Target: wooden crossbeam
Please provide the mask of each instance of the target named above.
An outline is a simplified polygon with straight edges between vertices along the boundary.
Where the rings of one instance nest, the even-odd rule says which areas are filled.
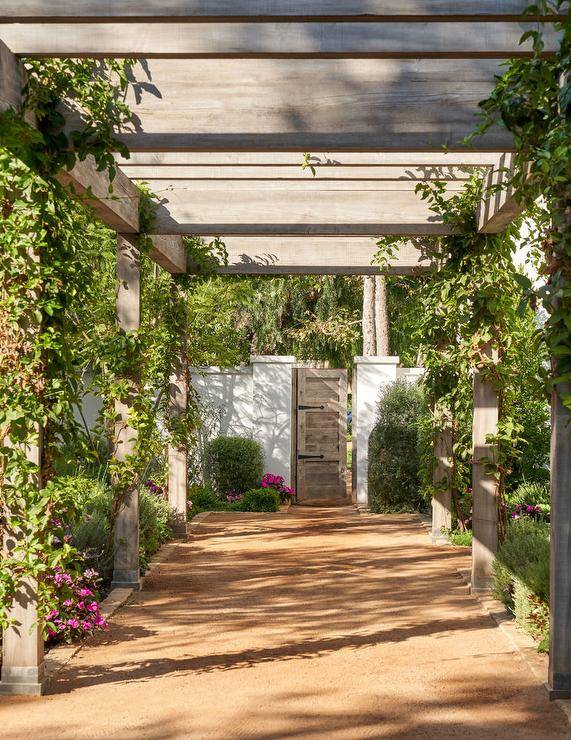
[[[531,38],[521,46],[519,40],[525,31],[537,28],[537,23],[494,21],[490,22],[435,22],[427,24],[405,22],[269,23],[236,22],[198,23],[133,23],[128,26],[118,23],[105,24],[83,23],[0,24],[0,36],[14,52],[22,56],[168,58],[238,58],[242,57],[271,58],[293,57],[318,58],[354,57],[359,58],[510,58],[528,55],[532,52]],[[546,26],[544,33],[546,52],[555,51],[559,40],[552,27]]]
[[[313,151],[309,157],[309,162],[319,170],[323,168],[354,167],[403,167],[410,168],[487,167],[498,166],[502,152],[485,152],[461,151],[411,152],[402,151],[386,152],[353,152],[335,151],[323,152]],[[216,152],[153,151],[131,152],[128,158],[117,155],[117,162],[128,173],[133,166],[159,167],[181,166],[198,167],[283,167],[287,166],[299,168],[303,160],[302,150],[298,152],[216,151]]]
[[[109,227],[121,233],[129,234],[136,233],[139,229],[139,192],[134,183],[118,168],[116,176],[111,184],[107,171],[98,172],[94,158],[90,155],[84,161],[77,161],[71,171],[61,170],[58,174],[58,180],[92,207],[99,218]],[[19,109],[22,103],[22,89],[25,78],[25,70],[14,54],[4,43],[0,41],[0,111],[10,108]],[[35,125],[35,121],[30,118],[26,120],[31,125]]]
[[[77,161],[72,170],[61,170],[58,174],[58,180],[84,199],[102,221],[109,227],[122,234],[133,234],[139,232],[139,191],[131,180],[118,168],[114,180],[110,182],[108,173],[97,171],[95,161],[90,154],[84,161]]]
[[[313,180],[295,181],[250,180],[216,181],[148,180],[149,186],[160,201],[155,220],[155,232],[166,234],[199,234],[205,236],[256,235],[373,236],[381,234],[398,234],[413,235],[450,233],[449,227],[440,220],[416,194],[414,181],[319,181]],[[448,193],[452,194],[463,188],[464,181],[450,181]]]
[[[299,17],[304,19],[319,18],[329,18],[334,19],[355,17],[363,19],[418,17],[427,22],[446,16],[464,18],[511,17],[515,19],[527,20],[523,14],[529,0],[466,0],[460,3],[456,0],[310,0],[155,0],[77,0],[72,4],[67,0],[3,0],[0,18],[21,22],[39,21],[50,22],[63,20],[67,22],[98,21],[113,19],[129,22],[151,19],[179,21],[214,18],[254,18],[258,19]]]
[[[143,181],[174,180],[226,181],[237,180],[268,180],[286,182],[292,180],[319,180],[394,181],[402,180],[417,182],[436,180],[453,181],[466,181],[475,170],[480,171],[484,176],[489,168],[460,167],[448,166],[444,167],[428,166],[411,167],[393,166],[354,166],[336,167],[332,166],[316,167],[313,173],[309,168],[302,169],[300,158],[297,164],[272,166],[238,165],[225,166],[149,165],[134,165],[123,168],[130,178]]]
[[[149,257],[167,271],[173,274],[185,274],[188,268],[187,259],[187,252],[184,246],[181,236],[165,235],[152,235],[151,238],[153,245],[149,252]]]
[[[479,206],[477,215],[478,229],[481,233],[499,233],[505,230],[511,222],[521,215],[524,210],[524,203],[516,199],[514,189],[510,186],[506,186],[507,181],[513,176],[514,164],[514,158],[512,154],[504,154],[497,166],[488,173],[485,184],[485,190],[488,194]]]
[[[375,239],[368,237],[271,237],[250,236],[246,237],[228,237],[224,239],[228,254],[228,264],[219,266],[218,274],[271,275],[304,274],[380,274],[382,269],[372,263],[377,251]],[[153,247],[151,257],[168,271],[174,273],[193,272],[197,267],[186,262],[186,253],[181,236],[165,235],[152,235]],[[428,267],[428,261],[424,258],[417,242],[411,240],[401,248],[387,269],[382,270],[388,274],[417,274]]]
[[[318,150],[391,151],[442,151],[442,146],[464,151],[461,141],[477,124],[478,102],[488,96],[501,67],[496,60],[429,60],[345,59],[341,60],[267,59],[154,59],[135,70],[136,81],[126,98],[136,117],[133,125],[119,136],[132,151],[310,151]],[[508,131],[498,126],[473,142],[475,150],[510,151],[514,145]]]

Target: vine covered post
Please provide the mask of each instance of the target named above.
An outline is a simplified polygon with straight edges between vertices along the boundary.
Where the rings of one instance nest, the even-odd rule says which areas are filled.
[[[169,503],[175,513],[175,532],[180,535],[186,536],[186,521],[188,472],[187,447],[179,441],[173,440],[168,448],[168,497]],[[186,336],[184,333],[181,339],[181,349],[174,357],[169,383],[169,411],[171,418],[175,421],[186,414],[188,402],[188,368],[187,357]]]
[[[139,497],[138,492],[139,480],[135,477],[130,480],[118,480],[116,474],[114,484],[121,488],[116,499],[114,535],[114,565],[112,587],[117,587],[138,589],[140,585],[139,554]],[[124,332],[133,332],[138,330],[140,325],[141,303],[140,291],[141,283],[139,250],[119,234],[117,240],[117,282],[116,309],[118,329]],[[129,461],[136,455],[137,431],[130,425],[130,414],[132,409],[129,403],[130,393],[127,392],[126,400],[115,400],[115,424],[114,457],[119,466],[125,463],[125,470],[130,471]],[[126,381],[131,388],[133,398],[136,393],[135,380],[131,378]]]
[[[550,640],[549,663],[549,688],[551,699],[563,698],[568,700],[571,696],[571,616],[571,412],[563,403],[558,391],[554,389],[552,393],[551,481],[551,563],[555,565],[550,568]],[[568,398],[571,393],[571,384],[567,384],[564,390]]]
[[[492,583],[492,566],[498,546],[498,482],[496,476],[487,468],[495,459],[495,445],[487,442],[488,435],[497,435],[498,431],[499,408],[498,395],[493,383],[481,370],[475,370],[473,382],[473,425],[472,429],[473,445],[472,490],[472,526],[473,532],[471,585],[474,593],[489,591]]]
[[[433,544],[449,542],[447,536],[442,530],[451,530],[451,470],[450,461],[452,454],[452,428],[448,422],[444,428],[437,432],[434,439],[434,454],[435,462],[433,474],[434,491],[432,498],[432,527],[431,536]]]
[[[0,694],[21,695],[41,695],[44,678],[44,639],[37,612],[38,602],[38,580],[28,576],[18,583],[12,604],[6,616],[12,623],[4,630],[2,640],[2,665],[0,687]],[[40,486],[41,476],[41,429],[36,425],[37,438],[25,446],[25,454],[28,461],[38,471],[34,478],[33,484]],[[4,543],[4,551],[8,555],[17,553],[18,542],[17,531],[5,532]]]

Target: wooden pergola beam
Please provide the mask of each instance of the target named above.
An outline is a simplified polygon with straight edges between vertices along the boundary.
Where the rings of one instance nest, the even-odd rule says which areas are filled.
[[[450,233],[450,227],[439,218],[415,192],[416,182],[409,181],[291,180],[287,181],[259,180],[231,180],[221,181],[147,180],[149,187],[159,200],[154,229],[156,234],[199,234],[205,236],[303,236],[373,236],[385,234],[425,235]],[[464,181],[451,181],[447,192],[451,195],[464,187]]]
[[[90,154],[85,160],[76,162],[72,170],[61,169],[57,176],[59,182],[83,199],[86,203],[107,226],[121,233],[131,234],[139,231],[139,192],[135,184],[118,167],[115,179],[111,182],[107,171],[98,171],[94,158]],[[0,40],[0,111],[10,108],[18,110],[22,104],[22,90],[25,79],[25,71],[23,65],[6,45]],[[28,123],[33,126],[36,122],[28,116]]]
[[[401,248],[388,269],[381,270],[378,266],[372,264],[377,248],[375,239],[366,237],[271,237],[246,236],[223,238],[228,254],[228,265],[220,265],[219,274],[269,275],[307,274],[361,274],[415,274],[427,268],[428,264],[417,241],[411,241]],[[187,262],[187,253],[181,236],[169,235],[152,235],[153,247],[149,256],[168,271],[175,274],[195,271],[196,267]]]
[[[451,151],[419,152],[396,151],[390,152],[356,152],[333,151],[326,152],[312,151],[309,160],[317,169],[347,167],[403,167],[410,168],[485,167],[498,166],[502,153],[498,151],[480,152],[469,151],[455,152]],[[300,168],[304,154],[300,150],[291,152],[229,151],[204,152],[200,151],[153,151],[131,152],[128,159],[117,154],[116,161],[127,173],[132,166],[154,166],[158,168],[163,166],[216,167],[278,167],[286,166]]]
[[[122,168],[130,178],[143,181],[178,180],[221,181],[244,180],[268,180],[281,182],[298,181],[342,180],[347,181],[375,182],[404,180],[412,182],[419,182],[439,180],[450,181],[466,181],[477,170],[484,176],[489,168],[460,167],[450,166],[443,167],[429,166],[408,167],[398,166],[331,166],[315,167],[314,173],[308,168],[302,169],[301,156],[296,164],[269,166],[243,165],[218,166],[200,165],[195,166],[181,165],[133,165]]]
[[[3,0],[0,18],[20,22],[57,22],[63,19],[67,22],[100,22],[106,20],[120,20],[124,22],[134,22],[151,18],[166,21],[190,21],[198,19],[248,18],[267,19],[299,17],[308,20],[313,18],[336,19],[344,18],[375,19],[407,17],[419,17],[426,22],[448,16],[468,19],[509,18],[524,20],[530,18],[523,13],[528,4],[527,0],[466,0],[460,3],[455,0],[311,0],[211,0],[111,0],[78,0],[71,5],[67,0],[52,0],[48,3],[43,0]]]
[[[518,42],[525,31],[537,29],[537,24],[491,20],[487,22],[438,21],[427,24],[402,21],[392,23],[359,21],[330,23],[267,22],[135,23],[127,25],[118,23],[49,23],[27,24],[0,23],[0,36],[14,52],[22,56],[80,57],[181,58],[238,58],[242,57],[271,58],[295,57],[318,58],[354,57],[361,58],[510,58],[528,55],[532,52],[531,38],[521,46]],[[557,36],[552,28],[545,27],[546,52],[553,52],[557,47]]]
[[[482,233],[492,234],[501,232],[524,211],[524,205],[522,201],[516,199],[514,190],[510,185],[506,185],[507,181],[513,176],[514,158],[512,154],[504,154],[497,166],[488,173],[485,183],[485,191],[489,194],[481,201],[477,214],[478,230]]]
[[[72,170],[62,170],[58,173],[57,177],[60,182],[83,199],[105,225],[121,234],[136,234],[139,230],[139,191],[131,179],[118,168],[114,180],[110,181],[108,173],[97,170],[95,161],[90,154],[85,160],[76,162]]]
[[[119,136],[131,151],[328,151],[442,151],[443,146],[464,151],[461,141],[473,130],[477,122],[478,102],[489,95],[501,66],[497,60],[477,59],[472,60],[309,59],[154,59],[134,69],[135,80],[125,98],[136,119]],[[510,151],[514,145],[507,129],[497,126],[471,144],[477,151]]]

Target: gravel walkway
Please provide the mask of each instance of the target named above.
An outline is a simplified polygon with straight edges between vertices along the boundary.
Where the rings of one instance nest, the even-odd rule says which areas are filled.
[[[109,633],[92,641],[65,667],[46,698],[0,698],[0,737],[56,739],[120,738],[128,740],[178,738],[416,738],[570,738],[569,727],[560,709],[547,701],[546,695],[499,629],[466,592],[455,570],[467,567],[467,555],[458,549],[430,546],[424,529],[412,515],[361,516],[352,509],[320,510],[293,507],[287,515],[215,515],[205,519],[191,543],[180,545],[129,604],[114,615]]]

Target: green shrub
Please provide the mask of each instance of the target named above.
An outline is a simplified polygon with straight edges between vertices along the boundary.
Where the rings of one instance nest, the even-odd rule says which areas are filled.
[[[139,494],[139,541],[140,565],[143,572],[147,569],[151,556],[159,549],[160,545],[172,538],[172,530],[173,516],[171,507],[166,499],[143,490]]]
[[[217,496],[211,488],[198,486],[192,488],[189,493],[189,505],[187,509],[187,517],[189,521],[198,514],[207,511],[227,511],[231,509],[230,504],[226,501]]]
[[[550,491],[548,482],[543,483],[535,482],[524,482],[518,486],[515,490],[507,495],[507,502],[510,509],[518,505],[527,504],[550,508]]]
[[[261,445],[253,440],[240,437],[218,437],[209,443],[206,450],[206,469],[209,482],[215,492],[221,497],[225,497],[228,492],[242,493],[259,486],[264,470],[263,455]]]
[[[72,529],[74,544],[80,551],[85,553],[88,564],[98,570],[105,581],[110,579],[113,567],[113,556],[110,527],[113,493],[112,489],[102,481],[79,476],[73,480],[82,502],[83,517]],[[151,557],[161,545],[172,536],[172,511],[166,499],[143,490],[139,493],[139,546],[141,570],[145,570]]]
[[[419,472],[420,462],[418,430],[418,422],[423,403],[422,391],[419,386],[410,384],[404,381],[397,381],[384,389],[378,405],[378,420],[369,438],[369,498],[372,511],[377,513],[421,510],[424,502],[420,488]]]
[[[545,643],[549,622],[549,563],[550,557],[549,524],[525,517],[512,522],[508,528],[506,539],[499,549],[493,566],[494,578],[494,595],[499,599],[513,612],[517,622],[526,631]]]
[[[463,531],[456,529],[453,530],[448,530],[446,533],[448,537],[450,543],[456,546],[463,547],[470,547],[472,544],[472,530]]]
[[[279,510],[280,498],[278,493],[270,489],[261,489],[247,490],[242,500],[232,507],[236,509],[247,512],[276,512]]]

